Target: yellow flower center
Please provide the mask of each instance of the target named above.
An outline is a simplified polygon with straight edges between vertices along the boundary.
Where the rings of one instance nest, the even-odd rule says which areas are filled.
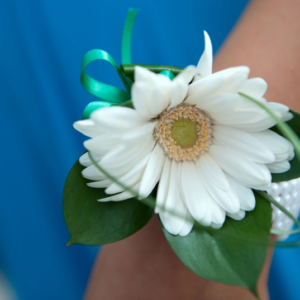
[[[158,143],[161,145],[165,152],[169,157],[178,161],[197,160],[201,154],[203,154],[208,151],[209,146],[211,143],[211,136],[210,119],[206,116],[204,112],[194,106],[183,103],[169,110],[166,110],[162,113],[154,131],[154,136]]]

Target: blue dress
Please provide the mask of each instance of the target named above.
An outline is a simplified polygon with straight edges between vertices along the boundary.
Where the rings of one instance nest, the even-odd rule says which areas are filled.
[[[84,108],[90,102],[96,100],[81,87],[79,80],[81,58],[89,50],[96,48],[107,50],[120,64],[120,50],[123,25],[128,7],[141,8],[134,31],[132,57],[134,63],[174,65],[184,67],[190,64],[196,64],[203,50],[203,29],[210,34],[215,52],[229,33],[248,1],[244,0],[224,0],[149,1],[127,0],[107,1],[51,0],[37,1],[10,0],[0,2],[0,55],[1,167],[0,236],[0,266],[14,287],[20,299],[36,300],[70,299],[74,300],[82,298],[92,264],[99,247],[74,246],[66,247],[69,237],[62,215],[62,194],[64,182],[70,168],[84,150],[82,144],[84,137],[73,129],[72,123],[80,119]],[[296,299],[297,280],[296,276],[300,262],[299,249],[276,250],[270,278],[271,299]],[[121,87],[118,77],[108,64],[98,62],[89,68],[90,74],[102,81]]]

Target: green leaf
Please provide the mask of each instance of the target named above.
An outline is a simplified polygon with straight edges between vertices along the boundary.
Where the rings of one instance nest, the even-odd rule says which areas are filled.
[[[291,180],[300,177],[300,163],[299,158],[295,157],[290,161],[291,167],[287,172],[276,174],[272,173],[272,182],[279,182]],[[289,111],[293,114],[294,118],[287,122],[286,122],[296,134],[299,138],[300,136],[300,115],[293,111]],[[274,127],[270,129],[281,135],[283,135],[282,134],[275,125]]]
[[[91,188],[86,185],[87,180],[82,177],[81,172],[84,167],[77,161],[71,170],[67,178],[64,189],[63,202],[63,210],[65,221],[71,237],[69,244],[101,245],[118,241],[128,237],[136,232],[146,225],[153,215],[153,209],[143,204],[137,200],[133,199],[117,202],[99,202],[96,200],[107,197],[103,189]]]
[[[165,235],[171,247],[182,262],[191,270],[202,277],[206,279],[232,285],[236,285],[244,287],[248,289],[257,295],[256,287],[257,281],[263,266],[266,256],[271,224],[271,205],[264,199],[260,195],[256,194],[256,207],[254,211],[247,212],[244,220],[240,221],[236,221],[228,217],[225,223],[221,229],[213,229],[209,227],[199,226],[195,226],[190,234],[184,237],[174,236],[163,229]]]

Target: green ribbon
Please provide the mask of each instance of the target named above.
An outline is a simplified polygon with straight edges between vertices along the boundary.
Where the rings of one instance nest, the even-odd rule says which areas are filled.
[[[130,99],[131,83],[132,83],[131,79],[125,77],[122,71],[110,54],[103,50],[95,49],[86,53],[83,58],[81,68],[80,81],[84,89],[96,97],[101,99],[101,101],[95,101],[88,104],[84,110],[82,118],[84,119],[88,119],[93,111],[99,108],[102,108],[120,104]],[[87,74],[85,70],[88,65],[97,60],[104,60],[111,64],[117,72],[126,90],[126,92],[114,86],[98,81]],[[131,64],[131,41],[133,28],[136,16],[138,11],[133,9],[129,9],[126,19],[123,33],[122,44],[122,63]]]
[[[122,64],[131,64],[131,49],[132,33],[137,13],[138,15],[139,10],[133,9],[129,9],[127,15],[123,31],[122,44]]]
[[[163,74],[172,80],[174,76],[181,72],[182,69],[174,66],[154,65],[137,65],[131,64],[131,45],[133,29],[138,10],[134,9],[129,9],[125,22],[122,39],[122,52],[121,50],[122,64],[120,68],[110,54],[103,50],[95,49],[90,51],[85,54],[82,60],[80,80],[83,87],[90,93],[101,100],[89,103],[84,110],[82,118],[84,119],[88,119],[93,111],[100,108],[108,107],[114,105],[118,105],[132,107],[132,103],[130,99],[131,86],[133,81],[134,71],[134,66],[140,66],[148,69],[153,72]],[[126,92],[116,87],[98,81],[87,74],[85,70],[88,65],[97,60],[104,60],[111,64],[117,72],[126,90]]]
[[[105,51],[97,49],[93,49],[95,50],[91,50],[85,54],[82,60],[80,81],[83,87],[90,93],[96,97],[104,100],[92,104],[90,103],[85,109],[83,113],[83,118],[89,118],[92,111],[98,108],[102,107],[106,107],[114,104],[121,103],[130,99],[130,87],[125,77],[116,63],[109,53]],[[103,60],[108,62],[114,67],[121,79],[123,83],[127,90],[126,92],[116,87],[100,82],[93,78],[88,75],[85,71],[85,69],[88,65],[97,60]]]

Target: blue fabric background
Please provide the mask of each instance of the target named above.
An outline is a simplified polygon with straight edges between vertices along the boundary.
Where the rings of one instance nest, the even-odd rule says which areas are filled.
[[[9,278],[21,299],[73,299],[81,299],[98,247],[66,246],[69,237],[62,215],[62,194],[64,182],[70,168],[83,151],[83,137],[72,128],[72,123],[80,119],[84,108],[90,102],[96,100],[80,86],[79,77],[81,58],[90,49],[98,48],[108,51],[120,64],[120,50],[123,25],[128,7],[141,8],[133,34],[133,62],[176,65],[183,67],[189,64],[196,64],[203,50],[203,29],[210,33],[215,51],[221,45],[246,4],[248,0],[188,0],[175,2],[170,0],[151,1],[125,0],[108,1],[50,0],[11,0],[0,2],[0,55],[1,151],[0,250],[0,266]],[[298,271],[300,263],[300,249],[276,250],[270,278],[271,299],[298,299]],[[100,62],[86,70],[100,80],[121,87],[118,77],[108,64]]]

